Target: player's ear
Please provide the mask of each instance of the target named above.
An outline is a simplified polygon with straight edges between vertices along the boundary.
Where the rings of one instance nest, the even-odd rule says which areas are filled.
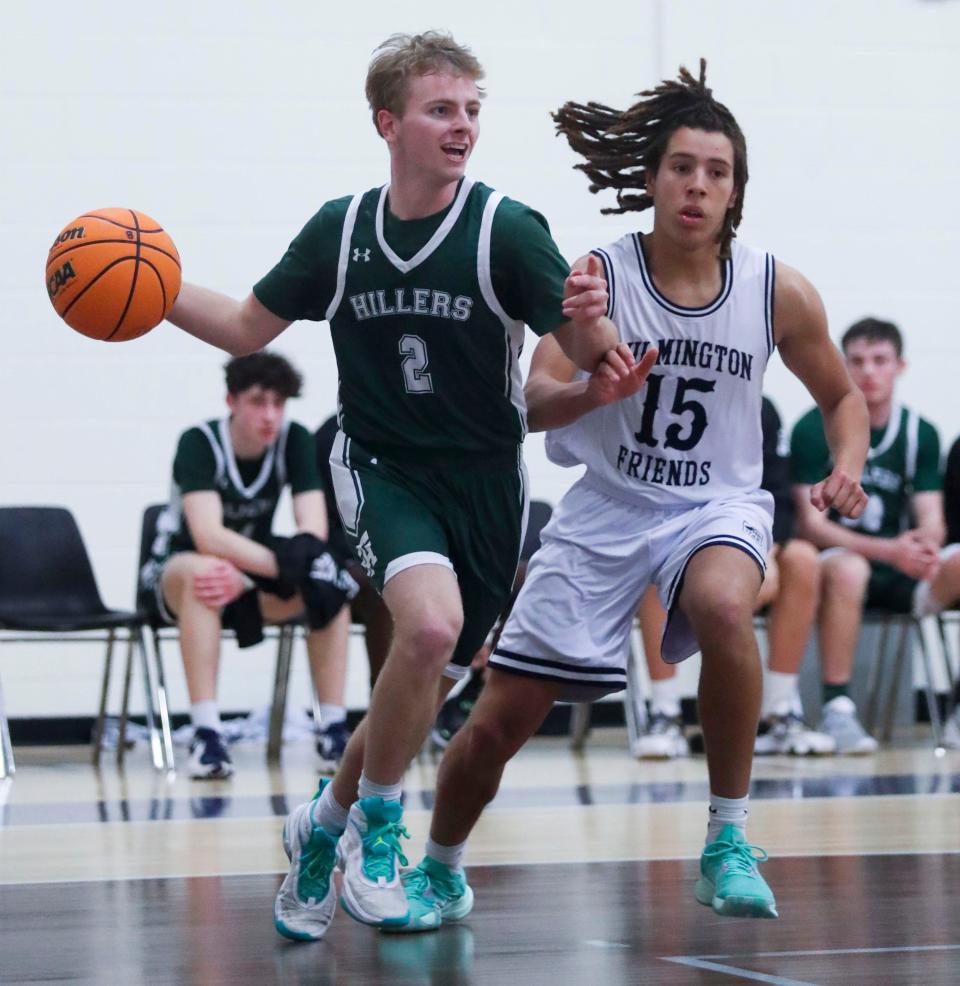
[[[376,117],[377,127],[381,135],[389,144],[395,137],[398,117],[387,109],[383,108],[377,111]]]
[[[228,392],[226,396],[226,403],[228,407],[231,412],[235,409],[235,400],[234,395]]]

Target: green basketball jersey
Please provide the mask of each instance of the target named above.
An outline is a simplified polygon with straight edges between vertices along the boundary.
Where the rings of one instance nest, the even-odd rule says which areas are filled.
[[[277,438],[259,459],[236,459],[231,442],[228,417],[203,423],[185,431],[180,437],[174,461],[170,498],[157,523],[157,535],[151,549],[152,567],[158,571],[169,556],[177,552],[195,550],[183,510],[183,496],[188,493],[207,490],[217,492],[222,502],[224,527],[263,544],[270,534],[273,517],[284,487],[289,483],[294,494],[321,488],[311,436],[305,427],[295,422],[285,422]]]
[[[939,438],[934,426],[909,409],[893,406],[888,425],[870,431],[870,448],[861,483],[868,497],[867,506],[857,520],[835,517],[831,518],[861,533],[889,538],[895,537],[910,527],[910,497],[916,492],[941,490]],[[825,479],[833,466],[824,431],[821,412],[815,406],[795,424],[791,437],[791,472],[794,483],[813,485]]]
[[[424,460],[514,450],[525,434],[526,412],[518,360],[523,344],[525,322],[539,335],[560,326],[563,283],[569,269],[552,240],[542,216],[465,177],[451,205],[436,216],[400,222],[388,212],[388,186],[326,204],[296,238],[279,264],[253,288],[259,301],[281,318],[329,320],[339,371],[339,424],[345,433],[369,449]]]

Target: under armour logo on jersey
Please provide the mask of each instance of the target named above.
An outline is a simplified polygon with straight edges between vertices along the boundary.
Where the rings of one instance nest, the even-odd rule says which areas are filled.
[[[354,248],[352,256],[352,261],[360,261],[361,259],[365,262],[369,262],[371,251],[369,247],[362,250],[359,248]]]

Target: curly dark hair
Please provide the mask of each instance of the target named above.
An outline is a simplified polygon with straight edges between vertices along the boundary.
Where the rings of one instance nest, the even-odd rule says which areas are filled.
[[[272,390],[285,399],[294,398],[300,396],[303,381],[302,376],[283,356],[265,350],[234,358],[225,363],[225,374],[228,393],[235,396],[252,387],[258,385],[267,390]]]
[[[682,127],[723,134],[731,141],[734,153],[733,174],[737,195],[725,218],[719,236],[721,258],[729,255],[730,245],[742,217],[745,187],[748,179],[746,139],[730,110],[714,98],[711,89],[706,86],[706,60],[701,57],[699,79],[681,65],[677,80],[665,80],[656,88],[639,93],[639,101],[623,112],[596,102],[584,104],[568,102],[552,115],[558,133],[564,134],[571,148],[587,160],[575,166],[591,179],[590,191],[594,193],[608,188],[617,189],[617,206],[601,209],[604,214],[646,210],[654,204],[646,188],[646,176],[656,174],[671,136]],[[639,190],[639,194],[628,193],[629,189]]]

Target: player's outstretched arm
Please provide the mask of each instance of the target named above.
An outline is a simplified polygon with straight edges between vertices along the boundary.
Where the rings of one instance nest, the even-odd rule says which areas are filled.
[[[579,259],[573,266],[564,286],[563,314],[570,320],[556,329],[554,334],[563,352],[579,368],[592,372],[598,367],[607,352],[615,348],[620,339],[617,327],[606,315],[608,300],[607,286],[601,263],[595,255],[590,254]]]
[[[550,334],[541,339],[534,352],[525,391],[528,408],[528,427],[531,432],[566,426],[593,409],[633,396],[640,390],[657,358],[657,349],[648,350],[640,363],[636,363],[628,347],[621,343],[606,353],[600,364],[589,378],[575,380],[577,368],[562,350],[557,340]]]
[[[866,505],[866,496],[859,483],[869,447],[869,420],[864,398],[849,378],[840,353],[829,338],[826,315],[822,301],[812,284],[798,272],[777,262],[774,313],[776,341],[785,364],[806,386],[821,410],[825,432],[834,465],[831,475],[810,489],[810,501],[818,511],[833,508],[843,516],[858,518]]]
[[[235,356],[247,355],[263,348],[281,333],[290,323],[269,311],[252,293],[242,302],[216,291],[185,282],[167,320],[190,334]]]

